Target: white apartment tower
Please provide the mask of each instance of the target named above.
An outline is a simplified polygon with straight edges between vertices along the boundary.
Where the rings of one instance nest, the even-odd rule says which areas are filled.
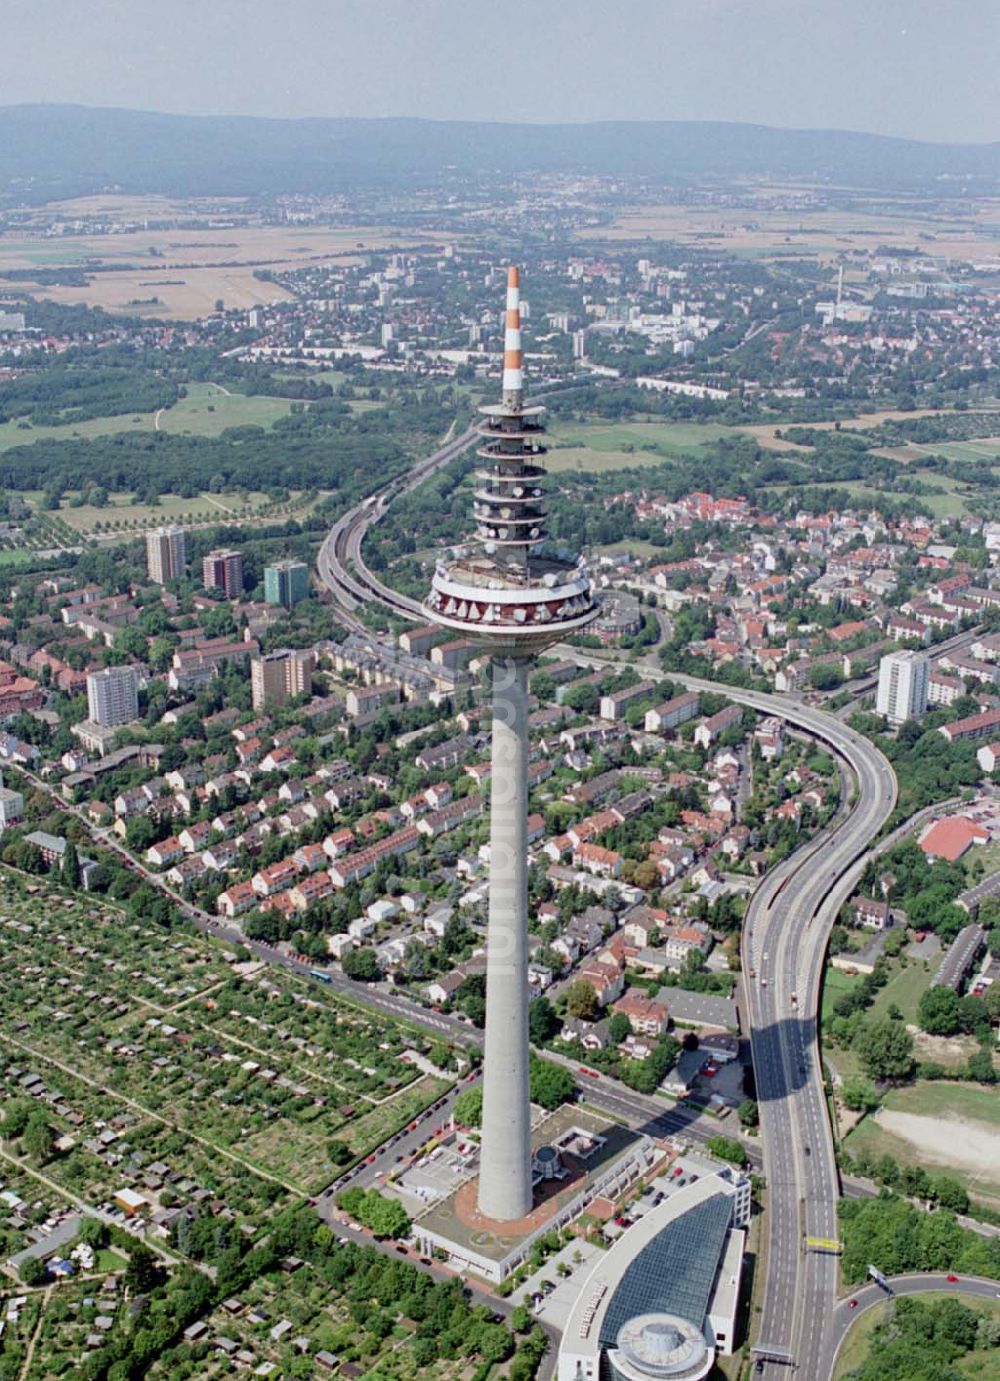
[[[883,656],[880,661],[876,705],[877,713],[886,717],[894,724],[901,724],[909,719],[921,717],[927,711],[929,695],[930,659],[925,653],[914,650],[904,650]]]
[[[146,536],[147,571],[150,580],[161,585],[184,575],[186,568],[186,542],[184,530],[179,525],[170,525],[150,531]]]
[[[135,668],[130,666],[109,667],[87,675],[88,718],[99,725],[114,726],[135,721],[138,717],[138,675]]]

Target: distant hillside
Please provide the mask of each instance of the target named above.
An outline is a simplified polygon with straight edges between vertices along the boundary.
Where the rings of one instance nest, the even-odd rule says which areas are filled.
[[[39,200],[117,187],[126,192],[184,195],[343,190],[353,186],[424,181],[450,168],[462,173],[575,172],[679,181],[743,173],[828,179],[857,187],[993,191],[1000,180],[1000,145],[939,145],[850,132],[787,130],[751,125],[698,122],[605,122],[586,125],[509,125],[405,119],[327,119],[283,120],[242,117],[189,117],[119,109],[56,105],[0,106],[0,195]]]

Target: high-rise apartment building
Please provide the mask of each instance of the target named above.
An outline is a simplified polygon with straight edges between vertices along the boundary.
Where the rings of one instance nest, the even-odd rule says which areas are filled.
[[[291,560],[285,560],[266,567],[264,572],[265,602],[272,604],[279,604],[289,609],[307,597],[309,592],[309,579],[308,568],[305,563]]]
[[[130,666],[118,666],[91,673],[87,677],[88,718],[97,725],[112,726],[132,722],[138,718],[138,674],[135,668]]]
[[[186,542],[184,530],[180,526],[170,525],[153,530],[146,535],[147,570],[150,581],[163,585],[186,574]]]
[[[202,567],[203,586],[207,590],[221,589],[230,601],[239,598],[243,591],[243,566],[241,552],[233,549],[218,549],[210,552],[203,558]]]
[[[921,717],[928,709],[930,664],[927,654],[914,650],[905,650],[883,656],[879,664],[879,675],[876,702],[877,713],[887,717],[891,723],[900,724],[909,719]]]
[[[11,788],[4,786],[0,776],[0,835],[6,829],[22,823],[24,818],[24,800],[21,793]]]
[[[255,710],[276,707],[295,694],[312,694],[312,675],[315,665],[315,655],[309,650],[279,650],[251,660],[251,678],[252,702]]]

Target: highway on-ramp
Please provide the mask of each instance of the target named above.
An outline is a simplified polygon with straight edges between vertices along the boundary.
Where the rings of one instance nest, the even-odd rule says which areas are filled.
[[[860,1287],[836,1306],[821,1362],[820,1377],[832,1377],[839,1352],[852,1325],[860,1316],[877,1305],[893,1298],[938,1292],[992,1299],[1000,1298],[1000,1282],[977,1277],[960,1277],[951,1280],[946,1273],[921,1273],[894,1276],[887,1279],[888,1290],[873,1282]]]

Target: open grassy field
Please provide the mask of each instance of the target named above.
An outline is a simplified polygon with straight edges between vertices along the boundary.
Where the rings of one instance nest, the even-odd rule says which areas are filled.
[[[879,1018],[886,1016],[890,1005],[895,1004],[903,1013],[906,1023],[915,1023],[918,1005],[920,998],[929,985],[933,974],[925,970],[923,963],[911,961],[906,968],[897,967],[885,987],[879,990],[870,1010],[872,1016]]]
[[[936,516],[966,516],[969,512],[965,498],[953,483],[938,475],[928,472],[925,477],[928,482],[945,490],[943,494],[919,495],[919,501],[931,509]],[[878,500],[891,496],[891,491],[885,491],[864,483],[853,481],[823,481],[821,487],[825,490],[834,490],[841,493],[855,506],[873,504]],[[761,487],[775,493],[786,492],[796,487],[788,484],[776,484]]]
[[[334,260],[342,264],[357,263],[364,252],[380,248],[437,244],[434,234],[417,234],[388,227],[253,227],[236,224],[208,228],[136,229],[127,233],[83,236],[64,242],[27,236],[0,238],[0,270],[15,269],[103,266],[85,287],[45,285],[44,296],[57,302],[96,304],[108,310],[165,319],[191,319],[209,314],[219,298],[229,308],[246,308],[288,298],[289,294],[276,283],[254,278],[254,269],[286,271]],[[140,223],[150,212],[141,207],[152,199],[116,198],[117,214],[124,223]],[[29,293],[42,289],[28,279],[22,286]]]
[[[853,1369],[859,1367],[866,1357],[874,1329],[889,1317],[893,1306],[888,1300],[864,1312],[851,1326],[839,1355],[834,1373],[835,1381],[843,1381]],[[969,1353],[954,1365],[963,1374],[977,1377],[981,1381],[1000,1381],[1000,1354],[994,1349]],[[932,1303],[946,1298],[951,1299],[958,1298],[963,1305],[987,1316],[1000,1317],[1000,1301],[936,1291],[920,1295],[921,1302]]]
[[[72,508],[64,500],[59,516],[74,530],[83,533],[92,533],[99,522],[106,531],[114,521],[138,527],[175,521],[213,521],[236,520],[254,514],[270,501],[267,495],[253,490],[244,495],[202,493],[189,498],[173,495],[164,495],[158,507],[136,502],[132,494],[120,493],[109,496],[109,505],[103,509],[88,505]]]
[[[866,1118],[848,1136],[844,1145],[853,1155],[863,1150],[877,1157],[888,1153],[901,1163],[920,1164],[930,1172],[946,1172],[959,1180],[971,1195],[994,1205],[1000,1202],[1000,1102],[994,1090],[979,1085],[919,1080],[910,1085],[887,1092],[880,1115]]]
[[[758,423],[740,426],[698,422],[630,419],[619,423],[600,420],[589,422],[554,421],[550,429],[548,468],[555,472],[575,469],[591,473],[658,465],[676,458],[690,458],[724,437],[750,436],[764,449],[779,452],[784,460],[808,462],[814,450],[776,434],[788,430],[789,422]],[[963,498],[954,492],[957,483],[936,473],[915,471],[915,476],[950,491],[945,495],[927,497],[928,504],[942,515],[966,513]],[[867,430],[887,420],[942,415],[939,411],[926,409],[905,413],[889,409],[862,414],[839,424],[844,430]],[[869,497],[876,492],[857,482],[841,482],[859,498]],[[922,456],[948,450],[943,446],[915,450],[909,459],[918,461]],[[835,422],[820,422],[808,425],[815,430],[833,430]],[[987,445],[980,442],[952,443],[957,447]]]
[[[682,422],[647,422],[631,420],[623,423],[554,423],[550,431],[548,465],[550,471],[580,470],[591,473],[663,464],[673,458],[697,456],[702,448],[724,437],[736,434],[738,429],[719,424]]]
[[[122,432],[162,431],[172,433],[215,437],[227,428],[248,425],[269,427],[278,419],[289,414],[291,400],[264,396],[250,396],[229,392],[220,385],[208,383],[193,383],[187,386],[187,394],[173,407],[145,413],[133,413],[94,419],[66,426],[35,426],[16,420],[0,424],[0,450],[48,439],[62,440],[85,439]]]

